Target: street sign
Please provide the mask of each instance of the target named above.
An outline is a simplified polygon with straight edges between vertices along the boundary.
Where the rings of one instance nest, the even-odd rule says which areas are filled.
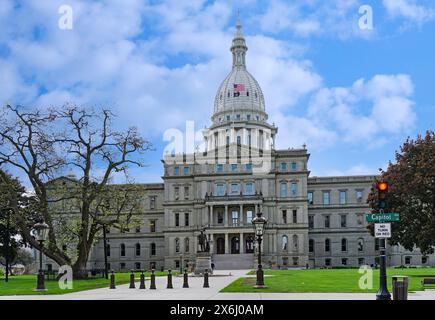
[[[389,223],[375,223],[375,238],[390,238],[391,236],[391,224]]]
[[[367,215],[366,213],[366,218],[367,222],[395,222],[400,221],[400,214],[398,213],[368,213]]]

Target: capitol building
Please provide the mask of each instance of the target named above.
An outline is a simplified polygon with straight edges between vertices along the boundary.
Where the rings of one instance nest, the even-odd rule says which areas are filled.
[[[258,249],[251,220],[260,211],[267,220],[261,251],[264,268],[292,268],[353,267],[378,264],[379,244],[369,233],[365,216],[370,210],[366,202],[374,176],[350,176],[310,177],[309,164],[310,155],[305,145],[300,148],[276,149],[274,144],[279,129],[269,122],[265,98],[260,85],[247,69],[247,45],[238,21],[231,46],[232,64],[230,72],[217,89],[210,127],[203,129],[205,149],[191,154],[167,154],[162,161],[164,168],[163,183],[138,184],[141,191],[141,211],[136,213],[142,224],[135,229],[121,232],[113,227],[107,235],[107,252],[109,268],[115,270],[146,269],[178,269],[182,267],[193,267],[199,247],[198,236],[203,228],[209,240],[211,259],[216,269],[247,269],[255,267]],[[387,246],[387,265],[435,265],[435,255],[423,256],[417,250],[409,252],[398,246]],[[96,243],[90,256],[89,268],[104,268],[104,248],[101,240]],[[45,259],[46,268],[50,269],[55,263]]]

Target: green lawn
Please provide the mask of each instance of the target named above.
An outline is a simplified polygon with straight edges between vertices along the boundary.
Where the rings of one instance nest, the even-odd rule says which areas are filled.
[[[373,289],[369,290],[363,290],[359,288],[359,280],[362,275],[358,273],[358,269],[310,269],[306,270],[265,270],[265,285],[269,288],[261,289],[254,289],[255,281],[255,277],[250,278],[246,277],[241,277],[220,291],[223,292],[273,292],[277,293],[300,292],[377,292],[379,287],[379,270],[373,270]],[[409,291],[416,291],[421,290],[421,281],[423,276],[430,276],[435,277],[435,268],[421,268],[399,269],[389,268],[387,272],[388,278],[388,285],[391,293],[391,275],[402,275],[409,276]],[[253,271],[249,274],[256,274]]]
[[[9,277],[9,282],[6,283],[3,278],[0,278],[0,296],[9,295],[28,295],[61,294],[93,289],[105,287],[109,287],[109,281],[103,278],[84,280],[73,280],[73,289],[66,289],[64,290],[60,289],[57,281],[45,281],[45,285],[48,291],[44,292],[38,292],[34,291],[36,284],[36,275],[22,275],[20,276],[13,276]],[[115,279],[116,285],[129,283],[129,279],[130,273],[115,273]],[[145,273],[147,287],[149,286],[150,272]],[[167,272],[155,272],[155,276],[166,276]],[[136,280],[139,281],[140,273],[136,273]],[[172,272],[175,276],[178,273]]]

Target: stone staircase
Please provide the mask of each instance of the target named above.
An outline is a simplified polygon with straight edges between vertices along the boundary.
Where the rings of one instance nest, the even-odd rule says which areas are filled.
[[[214,263],[216,270],[229,270],[252,269],[254,266],[254,254],[214,254],[212,258],[212,262]]]

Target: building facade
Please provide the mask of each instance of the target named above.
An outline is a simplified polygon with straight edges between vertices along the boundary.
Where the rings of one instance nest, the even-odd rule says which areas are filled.
[[[263,259],[265,268],[345,267],[378,264],[379,244],[368,232],[364,213],[370,212],[366,202],[374,176],[310,177],[308,162],[310,156],[305,146],[281,150],[275,149],[275,139],[279,129],[268,122],[264,96],[258,83],[248,71],[246,65],[247,46],[238,21],[231,49],[233,58],[232,69],[217,90],[210,127],[204,130],[204,149],[191,154],[167,154],[163,160],[164,171],[163,184],[140,184],[142,208],[136,213],[142,225],[126,232],[111,230],[108,236],[108,259],[111,269],[118,270],[160,268],[171,269],[194,265],[198,246],[198,236],[204,228],[210,243],[211,257],[216,269],[242,269],[255,267],[257,248],[251,221],[259,211],[268,220],[262,246]],[[422,257],[418,250],[411,253],[395,246],[388,248],[390,265],[435,265],[435,256]],[[100,240],[93,249],[88,268],[104,268],[103,244]]]

